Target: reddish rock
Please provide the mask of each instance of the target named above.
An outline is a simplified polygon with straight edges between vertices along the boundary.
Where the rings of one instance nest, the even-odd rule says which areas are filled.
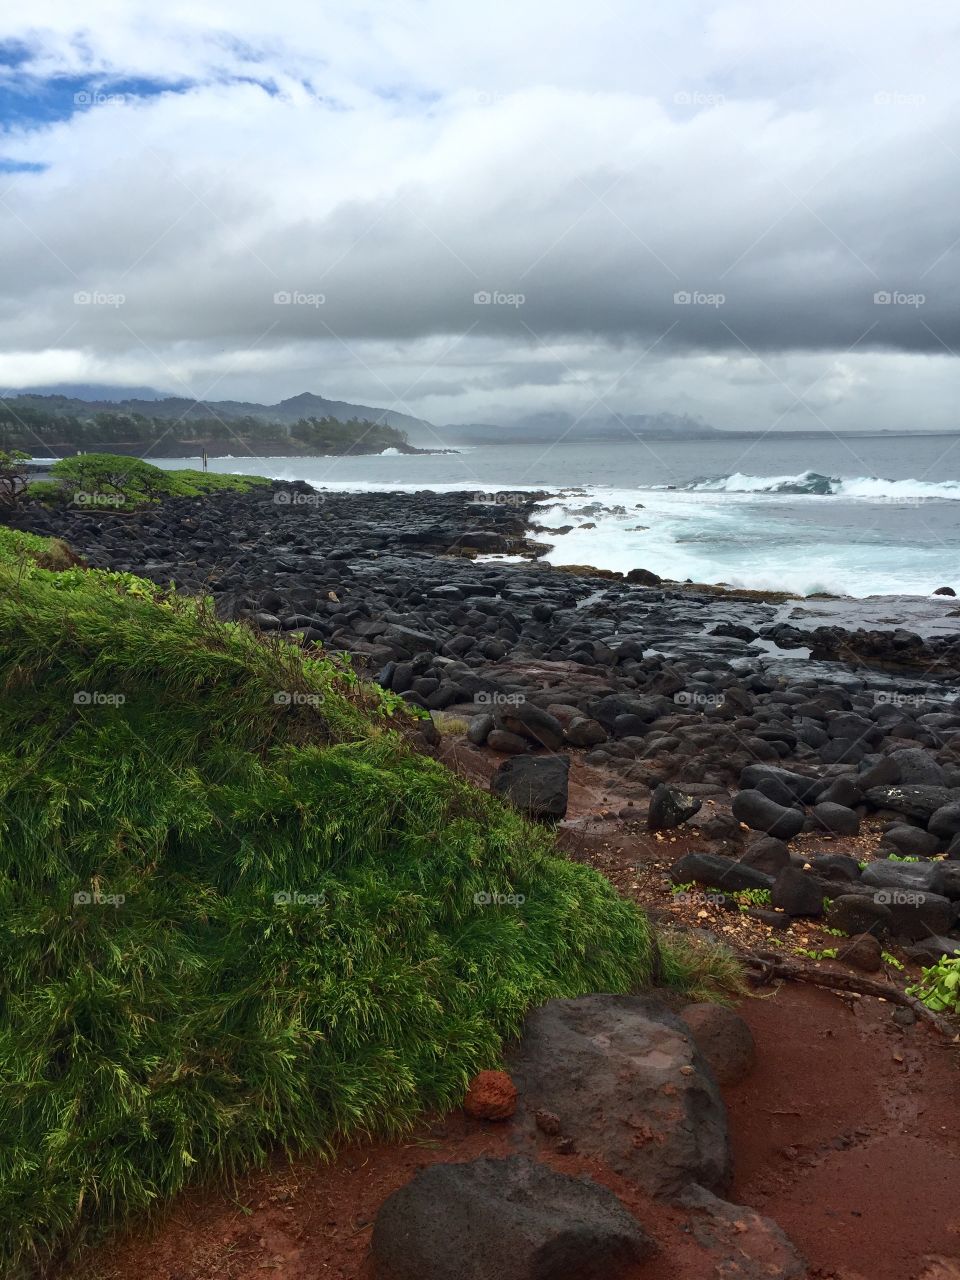
[[[503,1120],[510,1118],[516,1110],[518,1092],[509,1075],[502,1071],[486,1070],[478,1073],[471,1082],[463,1104],[466,1113],[476,1119]]]

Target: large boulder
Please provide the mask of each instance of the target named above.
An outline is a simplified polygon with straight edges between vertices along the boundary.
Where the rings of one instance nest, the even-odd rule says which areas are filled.
[[[911,856],[926,857],[936,853],[940,847],[940,841],[938,837],[920,828],[906,825],[894,825],[883,833],[881,843],[884,848],[888,846],[902,856]]]
[[[560,821],[566,814],[568,794],[569,757],[562,755],[543,756],[517,756],[502,763],[490,782],[491,791],[506,798],[529,817],[553,822]]]
[[[787,841],[800,833],[804,825],[804,816],[799,810],[784,807],[757,790],[746,790],[738,793],[734,798],[732,804],[732,811],[735,817],[753,830],[757,830]]]
[[[818,916],[823,913],[824,893],[821,885],[817,878],[793,866],[787,866],[780,871],[771,889],[771,901],[773,906],[781,909],[790,917],[811,916]]]
[[[775,837],[763,836],[753,839],[741,855],[740,862],[764,873],[774,877],[786,866],[790,864],[790,854],[786,844]]]
[[[606,741],[608,736],[607,732],[599,722],[587,717],[577,716],[571,719],[566,729],[566,739],[570,745],[586,748],[596,746]]]
[[[825,920],[826,926],[851,936],[863,934],[868,932],[879,935],[892,929],[893,918],[892,913],[886,905],[859,894],[843,894],[833,898],[827,910]]]
[[[398,624],[391,624],[386,627],[379,640],[394,652],[403,656],[409,657],[425,651],[435,651],[439,646],[438,640],[432,635]]]
[[[899,774],[897,781],[902,784],[911,784],[939,786],[946,786],[946,775],[941,765],[923,748],[905,748],[891,753],[891,758],[897,765]]]
[[[862,803],[864,798],[862,789],[849,777],[838,777],[817,796],[817,804],[830,803],[839,805],[852,810]]]
[[[557,718],[529,701],[525,701],[514,705],[507,704],[498,710],[497,715],[498,726],[509,732],[516,734],[550,750],[557,750],[563,745],[563,726]]]
[[[533,1122],[537,1110],[559,1116],[563,1133],[573,1138],[580,1153],[596,1157],[652,1194],[675,1194],[692,1181],[721,1191],[730,1179],[730,1151],[725,1110],[715,1081],[686,1024],[653,997],[600,994],[549,1002],[528,1015],[519,1045],[508,1055],[511,1075],[520,1090],[521,1107]]]
[[[960,832],[960,800],[956,800],[936,810],[930,817],[928,823],[928,832],[944,840],[950,840]]]
[[[675,884],[686,884],[692,882],[731,893],[746,889],[771,889],[773,882],[773,877],[749,865],[718,855],[706,853],[692,853],[683,856],[671,866],[670,875]]]
[[[880,859],[870,863],[864,868],[861,878],[862,883],[874,889],[888,888],[921,891],[936,889],[935,883],[938,870],[937,864],[930,862],[908,863],[896,860]]]
[[[904,947],[905,953],[912,959],[924,966],[935,965],[941,960],[943,956],[952,957],[960,954],[960,939],[935,935],[928,935],[918,942]]]
[[[655,788],[649,804],[647,824],[651,831],[661,831],[671,829],[680,825],[696,814],[702,807],[701,800],[661,783]]]
[[[866,792],[866,800],[876,809],[885,809],[927,822],[937,810],[953,804],[960,798],[955,790],[946,787],[916,784],[917,785],[875,786],[869,787]]]
[[[833,802],[821,801],[814,806],[811,815],[817,827],[836,835],[843,835],[854,836],[859,834],[860,822],[858,815],[852,810],[842,805]]]
[[[371,1245],[375,1280],[571,1280],[612,1280],[627,1275],[656,1252],[656,1245],[612,1192],[593,1181],[560,1174],[527,1157],[513,1156],[503,1159],[480,1158],[464,1163],[435,1163],[422,1170],[383,1203],[374,1224]]]
[[[689,1227],[692,1238],[715,1259],[716,1265],[708,1274],[718,1280],[804,1280],[809,1274],[805,1263],[790,1240],[774,1221],[761,1215],[754,1209],[728,1203],[700,1187],[690,1187],[680,1201],[689,1214]]]
[[[895,936],[914,942],[918,942],[929,936],[946,934],[952,928],[957,916],[957,904],[938,893],[887,888],[876,891],[876,899],[888,907],[893,918],[892,931]]]
[[[810,803],[818,795],[821,785],[819,780],[784,768],[762,763],[747,765],[741,772],[739,782],[741,789],[756,789],[762,779],[772,779],[788,790],[797,803]]]

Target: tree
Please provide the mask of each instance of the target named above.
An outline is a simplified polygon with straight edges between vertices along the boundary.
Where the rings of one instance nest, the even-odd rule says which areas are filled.
[[[30,455],[20,450],[15,449],[11,451],[0,451],[0,507],[12,507],[16,505],[24,485],[27,472],[26,465],[29,460]]]

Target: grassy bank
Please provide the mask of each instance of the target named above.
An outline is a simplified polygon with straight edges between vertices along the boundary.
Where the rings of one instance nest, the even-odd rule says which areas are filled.
[[[401,1132],[422,1109],[455,1105],[474,1071],[494,1064],[528,1008],[554,996],[638,988],[652,978],[702,992],[728,965],[664,945],[657,955],[645,917],[595,872],[556,856],[551,836],[410,748],[399,726],[404,713],[328,661],[308,658],[286,640],[268,646],[240,625],[218,623],[203,602],[172,597],[130,575],[49,566],[63,563],[63,545],[8,532],[0,541],[0,1272],[8,1278],[46,1265],[86,1236],[159,1204],[197,1180],[243,1171],[277,1150],[330,1152],[344,1137]],[[492,895],[515,895],[515,905],[482,905]]]
[[[48,479],[35,480],[29,483],[26,491],[28,496],[51,504],[69,504],[130,509],[171,497],[197,497],[224,491],[247,492],[253,487],[271,483],[266,477],[226,474],[186,469],[164,470],[138,458],[101,453],[91,453],[61,459],[51,466]]]

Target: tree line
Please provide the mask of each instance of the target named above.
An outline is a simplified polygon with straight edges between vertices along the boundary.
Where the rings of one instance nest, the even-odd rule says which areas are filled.
[[[254,446],[297,444],[305,452],[377,452],[390,447],[402,447],[408,442],[404,432],[394,427],[355,418],[343,423],[334,417],[303,418],[292,424],[265,421],[250,415],[228,419],[211,417],[200,420],[185,418],[179,421],[124,411],[98,411],[85,415],[0,400],[0,450],[22,450],[34,455],[65,448],[94,451],[109,445],[155,445],[167,440],[172,446],[177,442],[202,444],[235,441]]]

